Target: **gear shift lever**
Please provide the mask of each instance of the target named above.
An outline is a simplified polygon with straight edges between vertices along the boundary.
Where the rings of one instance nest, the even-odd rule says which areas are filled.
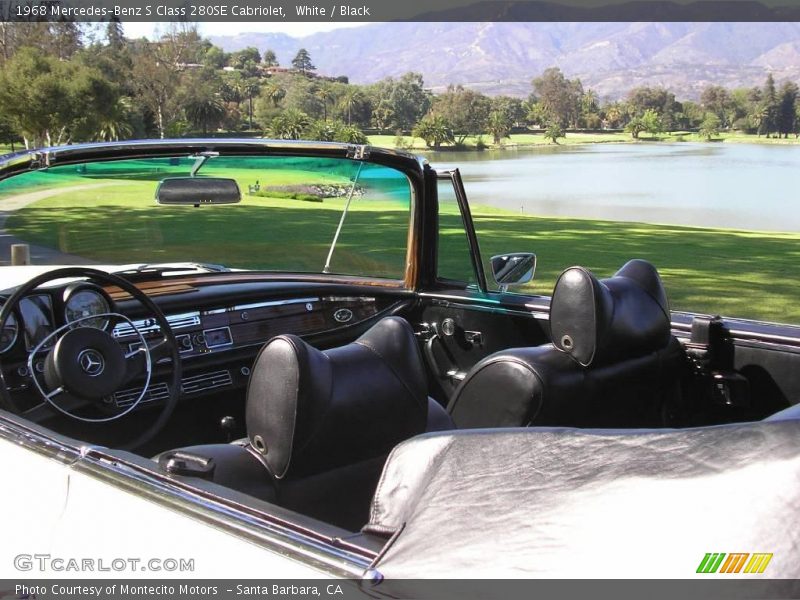
[[[231,416],[224,416],[220,422],[220,426],[226,436],[226,440],[229,444],[231,442],[234,435],[237,427],[237,423],[235,418]]]

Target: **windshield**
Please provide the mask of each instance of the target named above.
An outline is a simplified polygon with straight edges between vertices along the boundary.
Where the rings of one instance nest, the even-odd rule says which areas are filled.
[[[5,241],[2,260],[7,264],[11,243],[30,244],[33,262],[56,265],[77,264],[119,265],[185,262],[208,263],[236,269],[338,274],[395,279],[404,278],[412,189],[406,175],[398,170],[362,161],[339,158],[268,156],[264,157],[242,156],[208,157],[178,156],[57,166],[0,181],[0,209],[7,217],[1,226]],[[241,202],[234,204],[160,205],[155,201],[157,186],[167,178],[190,177],[194,173],[200,189],[213,178],[235,179],[241,191]]]

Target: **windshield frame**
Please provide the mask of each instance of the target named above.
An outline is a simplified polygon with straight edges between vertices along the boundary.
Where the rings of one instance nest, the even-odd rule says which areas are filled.
[[[404,276],[401,280],[350,275],[270,270],[257,270],[236,272],[245,279],[248,274],[286,279],[297,278],[304,280],[363,284],[397,289],[418,290],[423,263],[420,256],[423,221],[419,215],[425,203],[425,172],[430,169],[426,159],[405,152],[368,146],[333,142],[315,142],[288,140],[256,139],[200,139],[138,140],[134,141],[80,144],[22,151],[0,157],[0,182],[18,175],[57,166],[72,165],[90,162],[111,162],[120,160],[173,157],[177,155],[198,155],[204,153],[214,153],[220,156],[268,156],[334,158],[350,159],[392,168],[404,174],[408,180],[411,196]],[[192,277],[221,274],[220,273],[193,273]]]

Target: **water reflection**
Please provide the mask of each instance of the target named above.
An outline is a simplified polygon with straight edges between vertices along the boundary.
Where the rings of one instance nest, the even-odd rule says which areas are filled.
[[[800,146],[708,143],[601,144],[574,146],[552,146],[513,150],[429,154],[432,164],[459,165],[471,204],[493,206],[520,213],[547,216],[564,216],[772,231],[800,231],[800,185]]]

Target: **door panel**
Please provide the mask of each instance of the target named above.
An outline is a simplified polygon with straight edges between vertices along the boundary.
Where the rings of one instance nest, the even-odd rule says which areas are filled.
[[[729,319],[724,319],[719,340],[713,343],[708,376],[714,380],[708,382],[706,397],[690,397],[692,404],[689,408],[701,420],[700,424],[760,420],[800,401],[800,328],[794,326]],[[689,342],[692,315],[684,313],[673,313],[673,332],[684,344]],[[727,381],[736,382],[737,377],[744,380],[745,386],[736,383],[729,387]]]
[[[546,321],[529,312],[482,306],[478,303],[459,302],[433,297],[427,297],[412,318],[412,323],[420,335],[424,356],[429,368],[431,393],[439,402],[446,404],[455,389],[466,374],[474,365],[487,356],[498,351],[513,347],[541,345],[548,342]]]

